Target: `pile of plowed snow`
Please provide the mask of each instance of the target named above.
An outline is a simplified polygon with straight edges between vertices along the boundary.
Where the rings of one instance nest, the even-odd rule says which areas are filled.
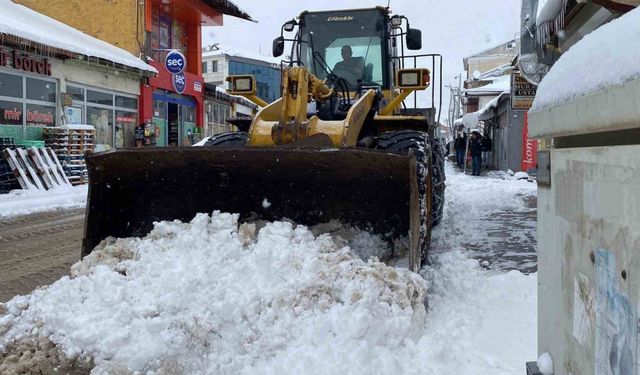
[[[374,258],[366,262],[326,233],[317,237],[307,228],[284,222],[267,223],[257,234],[254,224],[238,225],[238,216],[217,212],[212,215],[199,214],[190,223],[160,222],[144,239],[132,238],[105,241],[89,256],[72,267],[72,275],[27,296],[16,297],[5,305],[6,314],[0,318],[0,354],[20,341],[49,339],[67,358],[94,361],[93,373],[111,373],[124,369],[154,373],[211,374],[267,372],[278,373],[307,373],[327,366],[331,373],[347,373],[363,367],[392,372],[397,370],[396,357],[387,355],[405,342],[419,339],[425,324],[426,280],[408,270],[389,267]]]
[[[523,198],[535,195],[535,184],[521,180],[470,177],[458,173],[448,165],[445,216],[432,235],[432,256],[434,263],[422,270],[422,276],[401,267],[394,268],[375,260],[389,256],[389,250],[379,237],[331,222],[308,229],[285,222],[238,224],[237,216],[228,214],[199,215],[190,223],[162,222],[145,238],[112,239],[102,243],[90,256],[73,266],[72,275],[27,296],[17,296],[0,308],[0,374],[60,373],[104,375],[154,374],[469,374],[513,375],[521,371],[525,362],[537,359],[536,336],[536,276],[517,272],[485,271],[465,253],[465,244],[487,233],[481,219],[501,210],[525,210]]]

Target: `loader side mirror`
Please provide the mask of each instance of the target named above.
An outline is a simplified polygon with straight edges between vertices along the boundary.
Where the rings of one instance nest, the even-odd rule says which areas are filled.
[[[417,29],[408,28],[407,31],[406,40],[407,48],[410,50],[418,50],[422,48],[422,43],[421,30]]]
[[[283,26],[284,31],[290,32],[294,30],[294,28],[297,24],[295,20],[291,20],[291,21],[286,22]]]
[[[281,36],[275,39],[274,39],[272,47],[272,53],[274,57],[278,57],[282,55],[284,50],[284,38],[285,37]]]

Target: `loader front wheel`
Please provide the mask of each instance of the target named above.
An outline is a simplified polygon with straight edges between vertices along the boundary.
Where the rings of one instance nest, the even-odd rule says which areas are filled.
[[[403,130],[384,133],[378,137],[376,149],[398,154],[408,154],[412,155],[416,158],[417,166],[416,170],[418,185],[418,190],[417,194],[419,202],[411,202],[411,204],[419,204],[420,209],[419,228],[415,229],[418,233],[419,255],[416,264],[411,264],[410,268],[416,272],[426,262],[430,243],[431,232],[432,192],[432,153],[431,148],[428,142],[428,133],[411,130]]]
[[[209,138],[203,147],[210,148],[220,148],[237,147],[241,147],[245,146],[248,140],[248,133],[239,131],[233,131],[231,132],[227,132],[214,135]]]

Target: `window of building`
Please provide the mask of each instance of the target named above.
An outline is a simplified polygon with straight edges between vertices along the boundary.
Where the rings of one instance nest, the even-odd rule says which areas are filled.
[[[112,106],[113,104],[113,93],[109,93],[91,90],[87,90],[87,102],[104,105],[107,105]]]
[[[118,107],[124,108],[135,109],[134,110],[138,108],[138,102],[137,98],[132,97],[128,97],[117,95],[116,94],[115,101],[115,106]]]
[[[204,73],[208,73],[208,63],[207,61],[203,61],[202,64],[202,72]]]
[[[0,124],[5,125],[23,125],[23,103],[19,102],[0,100]]]
[[[56,101],[57,86],[56,82],[26,77],[26,83],[27,99],[45,102],[55,103]]]
[[[70,117],[74,116],[74,121],[91,125],[96,128],[96,150],[99,151],[113,147],[119,148],[135,146],[135,127],[138,122],[138,98],[133,95],[87,87],[76,84],[69,84],[66,91],[74,97],[73,106],[66,109],[67,121],[71,121]]]
[[[216,60],[212,61],[212,67],[211,71],[214,73],[218,72],[218,62],[219,61]]]
[[[56,105],[57,99],[57,82],[53,79],[41,79],[10,73],[1,72],[0,75],[0,125],[29,126],[56,126],[58,122],[57,109]]]
[[[23,88],[22,77],[20,76],[9,74],[4,73],[0,73],[0,96],[20,98],[24,97],[23,96]]]
[[[84,95],[85,91],[84,88],[74,86],[70,85],[67,85],[67,87],[66,92],[72,96],[73,100],[84,101],[85,99]]]

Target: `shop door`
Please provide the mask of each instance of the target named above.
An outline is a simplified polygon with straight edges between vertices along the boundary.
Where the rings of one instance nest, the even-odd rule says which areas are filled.
[[[182,110],[182,106],[174,103],[168,103],[167,110],[168,127],[167,132],[167,145],[173,147],[178,147],[181,143],[181,127],[182,118],[181,114]]]

